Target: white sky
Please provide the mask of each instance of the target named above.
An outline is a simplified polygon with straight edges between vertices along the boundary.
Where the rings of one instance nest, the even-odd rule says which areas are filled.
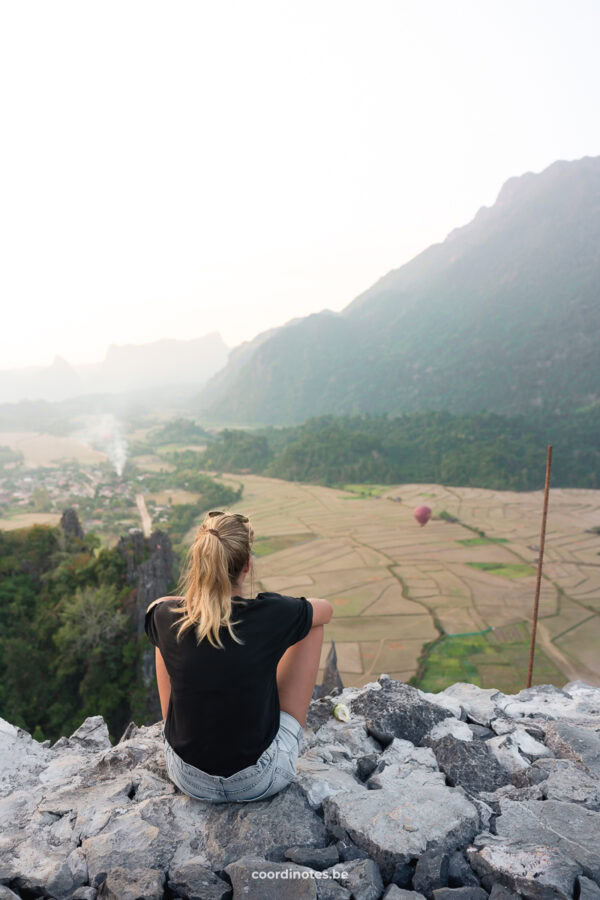
[[[543,169],[555,160],[600,154],[598,103],[600,2],[588,0],[198,0],[194,2],[113,0],[0,0],[0,295],[2,302],[0,368],[49,363],[57,352],[73,363],[101,360],[109,343],[141,343],[165,337],[190,338],[218,329],[230,346],[295,317],[326,308],[339,310],[379,278],[472,217],[482,205],[491,205],[507,177]]]

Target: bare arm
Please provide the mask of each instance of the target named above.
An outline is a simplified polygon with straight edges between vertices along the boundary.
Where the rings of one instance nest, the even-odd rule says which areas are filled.
[[[156,647],[155,661],[156,663],[156,672],[162,715],[164,720],[166,720],[169,704],[171,692],[171,685],[169,676],[161,653],[158,647]]]
[[[169,705],[171,690],[170,678],[161,653],[159,647],[155,645],[155,662],[157,682],[163,719],[166,720]],[[149,604],[146,613],[155,605],[168,599],[168,597],[163,597],[155,600]]]
[[[313,608],[313,618],[312,627],[329,623],[333,614],[333,606],[328,600],[319,598],[307,598],[308,602],[312,604]]]

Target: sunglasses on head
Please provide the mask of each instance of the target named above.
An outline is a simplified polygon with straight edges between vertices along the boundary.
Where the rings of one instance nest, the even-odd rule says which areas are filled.
[[[220,511],[211,511],[206,514],[209,518],[217,516],[224,515],[236,518],[240,521],[244,523],[249,522],[249,518],[241,514],[237,513],[227,513]]]

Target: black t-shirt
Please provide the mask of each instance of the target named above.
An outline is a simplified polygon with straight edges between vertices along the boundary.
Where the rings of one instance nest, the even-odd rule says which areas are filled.
[[[169,611],[182,601],[175,597],[150,605],[145,617],[145,630],[151,642],[160,649],[171,683],[171,693],[165,725],[165,737],[173,749],[185,762],[213,775],[229,776],[255,763],[278,733],[280,708],[276,677],[277,665],[287,648],[305,637],[312,627],[313,605],[304,597],[296,598],[271,592],[261,592],[253,599],[233,598],[231,620],[240,624],[232,626],[234,632],[245,644],[235,643],[225,625],[219,630],[224,649],[214,648],[205,637],[198,646],[194,627],[185,630],[180,642],[176,643],[176,634],[181,617]]]

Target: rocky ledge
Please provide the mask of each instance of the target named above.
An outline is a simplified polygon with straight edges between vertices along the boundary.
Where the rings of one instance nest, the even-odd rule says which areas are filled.
[[[461,682],[433,695],[383,675],[363,688],[346,688],[311,702],[295,780],[276,796],[255,803],[214,805],[189,798],[173,786],[166,774],[160,722],[148,727],[129,726],[119,743],[112,746],[102,717],[88,718],[70,738],[63,737],[50,747],[0,719],[0,900],[35,897],[124,900],[178,898],[201,900],[299,898],[374,900],[424,897],[445,900],[524,898],[600,898],[600,689],[575,680],[561,689],[545,684],[511,695]],[[337,702],[345,702],[352,714],[348,723],[331,715]]]

